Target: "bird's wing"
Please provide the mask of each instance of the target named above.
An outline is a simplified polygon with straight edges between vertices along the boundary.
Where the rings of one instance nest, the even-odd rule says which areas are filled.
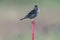
[[[36,14],[35,15],[36,11],[34,8],[33,10],[28,13],[25,17],[26,18],[30,18],[35,16]]]
[[[33,11],[30,11],[26,17],[31,18],[35,16],[36,14],[35,15],[36,11],[35,10],[31,10]]]
[[[27,16],[31,15],[37,12],[34,10],[33,10],[29,12]]]

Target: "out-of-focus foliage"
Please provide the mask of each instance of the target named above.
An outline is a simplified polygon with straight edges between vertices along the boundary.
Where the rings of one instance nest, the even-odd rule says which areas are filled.
[[[35,4],[38,4],[41,10],[40,15],[36,20],[36,27],[35,32],[36,30],[35,36],[35,40],[60,40],[60,0],[0,0],[0,40],[31,40],[31,22],[29,21],[23,20],[25,21],[18,21],[18,22],[15,20],[22,18],[23,17],[32,9]],[[41,25],[43,25],[43,29],[42,26]],[[31,9],[29,9],[30,7]]]

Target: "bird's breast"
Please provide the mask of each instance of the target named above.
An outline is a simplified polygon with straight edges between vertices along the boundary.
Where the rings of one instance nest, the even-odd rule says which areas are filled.
[[[38,12],[39,14],[40,10],[39,8],[37,12]]]

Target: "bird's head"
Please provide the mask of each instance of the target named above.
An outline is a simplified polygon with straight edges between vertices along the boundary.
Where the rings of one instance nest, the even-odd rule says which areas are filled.
[[[40,11],[40,10],[37,4],[36,6],[35,4],[34,9],[37,10],[39,13]]]
[[[36,10],[38,10],[38,5],[35,5],[34,8]]]
[[[38,8],[38,5],[33,6],[36,8]]]
[[[35,5],[34,8],[36,10],[39,12],[40,12],[39,6],[37,5]]]
[[[35,7],[38,7],[38,5],[35,5]]]

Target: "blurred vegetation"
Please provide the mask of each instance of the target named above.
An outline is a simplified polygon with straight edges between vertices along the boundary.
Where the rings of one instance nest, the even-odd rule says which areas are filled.
[[[48,5],[49,4],[53,6],[52,4],[57,5],[55,4],[59,5],[60,4],[60,0],[0,0],[0,3],[5,3],[3,4],[8,3],[9,4],[14,3],[22,5],[22,4],[26,5],[27,4],[41,4]]]
[[[16,6],[19,6],[18,9],[20,8],[20,6],[22,6],[22,5],[27,8],[27,6],[29,6],[29,5],[35,5],[35,4],[38,4],[41,8],[43,10],[42,15],[44,11],[44,15],[42,16],[42,19],[44,15],[46,16],[48,9],[49,9],[49,12],[48,12],[49,15],[52,16],[52,15],[50,15],[50,11],[51,11],[51,14],[56,15],[56,14],[60,14],[60,0],[0,0],[0,8],[4,7],[2,5],[4,5],[5,8],[5,5],[7,5],[9,7],[9,4],[11,6],[14,5],[13,8],[10,7],[12,10],[9,11],[7,10],[7,11],[5,10],[6,8],[5,9],[3,8],[3,11],[2,12],[4,12],[5,13],[4,11],[6,11],[7,12],[8,11],[8,12],[13,11],[13,8],[15,7],[15,4]],[[58,27],[57,29],[52,28],[54,29],[54,31],[50,29],[51,31],[48,32],[48,34],[47,34],[48,36],[47,37],[44,37],[43,33],[40,32],[37,32],[37,34],[35,35],[36,37],[35,37],[35,40],[60,40],[60,31],[59,30],[60,29],[60,22],[59,25],[57,26]],[[9,37],[7,38],[7,40],[9,39],[9,40],[31,40],[31,30],[28,31],[28,30],[25,30],[25,32],[24,32],[21,30],[22,32],[16,32],[16,33],[14,33],[12,32],[11,35],[9,35]],[[47,20],[49,20],[50,23],[50,18],[52,18],[52,20],[55,20],[59,18],[53,19],[53,17],[51,17],[48,19]],[[51,26],[51,27],[55,27],[57,24],[52,24],[55,25],[55,26]],[[21,10],[17,10],[21,12],[23,12]],[[22,7],[22,9],[25,9]],[[14,10],[16,10],[15,8]],[[0,12],[1,12],[1,9]],[[57,11],[57,12],[54,12]],[[54,11],[54,10],[56,10]],[[55,14],[55,13],[57,13]],[[1,6],[2,6],[2,7]],[[8,8],[7,9],[8,9]],[[24,11],[24,10],[23,10]],[[47,11],[46,10],[47,10]],[[15,12],[15,11],[14,12]],[[46,12],[45,11],[46,11]],[[59,12],[58,11],[59,11]],[[8,13],[7,14],[8,14]],[[46,14],[45,14],[46,13]],[[14,15],[13,15],[14,16]],[[57,15],[58,16],[58,15]],[[60,16],[60,15],[59,15]],[[54,16],[55,17],[55,16]],[[45,18],[45,17],[44,17]],[[60,18],[60,17],[59,17]],[[12,18],[13,19],[13,18]],[[45,19],[44,19],[45,20]],[[26,23],[25,23],[26,24]],[[28,25],[29,26],[29,25]],[[25,26],[26,27],[26,26]],[[59,26],[59,27],[58,26]],[[27,28],[26,28],[27,29]],[[59,29],[58,28],[59,28]]]

